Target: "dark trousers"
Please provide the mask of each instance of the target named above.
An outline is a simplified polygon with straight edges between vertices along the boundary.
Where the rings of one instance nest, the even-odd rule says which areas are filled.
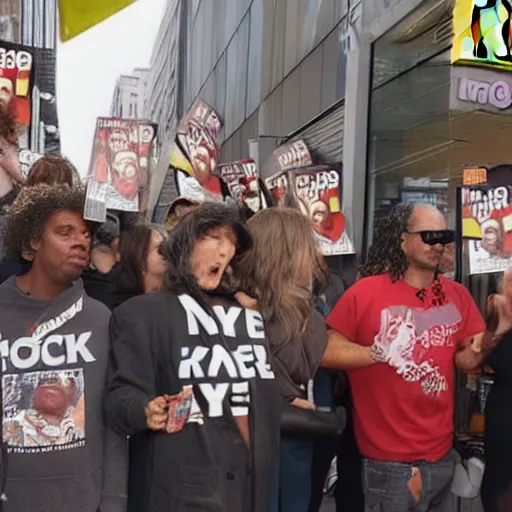
[[[451,492],[451,486],[455,465],[455,455],[451,453],[439,461],[432,463],[421,461],[413,464],[409,463],[381,462],[368,459],[363,460],[363,481],[366,512],[449,512],[452,503]],[[419,499],[413,495],[408,485],[413,475],[413,468],[419,469],[421,477],[421,489],[419,493]]]

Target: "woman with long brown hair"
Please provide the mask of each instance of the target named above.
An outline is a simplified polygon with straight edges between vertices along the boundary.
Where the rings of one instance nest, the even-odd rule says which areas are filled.
[[[253,238],[253,246],[240,261],[241,290],[256,300],[253,304],[263,315],[272,358],[272,364],[284,403],[310,410],[316,408],[307,389],[320,366],[327,346],[327,332],[323,316],[316,310],[316,300],[326,286],[329,273],[315,240],[311,222],[297,210],[286,208],[271,208],[258,213],[248,221],[247,226]],[[279,478],[279,504],[274,510],[281,512],[308,512],[311,490],[311,470],[314,445],[312,439],[299,435],[281,434],[281,464]]]

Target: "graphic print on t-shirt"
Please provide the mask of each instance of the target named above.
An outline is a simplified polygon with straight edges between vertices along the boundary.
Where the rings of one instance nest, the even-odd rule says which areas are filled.
[[[3,407],[3,440],[7,444],[9,452],[18,453],[35,453],[74,448],[85,445],[85,402],[83,369],[42,371],[19,374],[7,374],[2,377]]]
[[[462,318],[460,313],[454,304],[449,303],[440,307],[427,309],[421,308],[409,308],[405,306],[391,306],[381,311],[380,331],[375,337],[374,341],[378,348],[388,355],[388,364],[395,369],[397,374],[408,382],[419,382],[423,391],[426,395],[437,395],[442,392],[448,391],[447,378],[440,372],[440,366],[436,363],[434,351],[439,348],[453,349],[455,345],[454,334],[459,330]]]
[[[188,334],[191,340],[182,344],[178,372],[179,379],[184,382],[181,394],[192,384],[194,389],[186,423],[204,424],[204,417],[223,417],[225,407],[229,407],[232,416],[245,416],[249,414],[250,400],[249,381],[257,377],[261,379],[274,379],[266,346],[260,341],[265,339],[263,319],[260,313],[237,306],[225,307],[218,305],[211,306],[216,320],[190,295],[182,294],[178,298],[186,314]],[[225,344],[218,341],[208,346],[204,344],[203,335],[214,337],[220,334],[220,328],[225,339]],[[247,342],[232,347],[231,341],[234,337]],[[183,418],[172,418],[173,423]]]

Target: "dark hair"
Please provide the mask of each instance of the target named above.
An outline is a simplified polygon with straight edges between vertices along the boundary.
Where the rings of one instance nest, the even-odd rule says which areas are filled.
[[[49,218],[57,211],[72,211],[83,215],[85,196],[83,189],[79,188],[71,188],[67,185],[54,185],[40,184],[32,187],[23,187],[8,214],[4,237],[4,253],[7,258],[17,259],[24,255],[33,255],[32,242],[39,239]]]
[[[405,254],[402,249],[402,234],[407,231],[411,216],[414,209],[414,204],[408,203],[400,203],[391,210],[388,215],[376,221],[374,231],[372,244],[370,248],[365,263],[359,268],[359,277],[367,277],[382,274],[389,272],[393,283],[403,277],[408,267],[408,262]]]
[[[16,121],[15,117],[9,108],[5,107],[4,105],[0,104],[0,137],[4,139],[11,144],[17,146],[18,142],[18,137]]]
[[[107,219],[107,221],[99,226],[95,231],[93,245],[96,246],[104,246],[111,247],[113,242],[120,236],[119,225],[111,220]]]
[[[60,184],[66,184],[71,187],[79,181],[77,171],[71,163],[67,159],[55,154],[50,154],[42,157],[33,164],[28,174],[26,185],[31,186],[41,183],[45,183],[49,185]]]
[[[144,288],[143,271],[145,267],[153,231],[163,234],[163,230],[159,226],[141,223],[126,231],[122,231],[119,244],[120,264],[118,279],[118,290],[120,294],[134,296],[144,294]]]
[[[196,296],[201,296],[203,292],[200,289],[190,267],[190,259],[195,243],[213,229],[224,226],[230,226],[236,234],[238,243],[235,259],[252,246],[252,239],[245,227],[241,218],[239,209],[237,205],[217,202],[205,202],[195,210],[186,214],[175,228],[171,231],[167,240],[163,247],[163,255],[169,264],[167,274],[166,283],[169,290],[185,290]]]

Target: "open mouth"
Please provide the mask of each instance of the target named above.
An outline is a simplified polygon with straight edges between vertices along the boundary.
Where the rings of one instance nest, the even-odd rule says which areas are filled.
[[[210,267],[209,272],[209,276],[212,277],[219,277],[221,272],[221,265],[214,265]]]

